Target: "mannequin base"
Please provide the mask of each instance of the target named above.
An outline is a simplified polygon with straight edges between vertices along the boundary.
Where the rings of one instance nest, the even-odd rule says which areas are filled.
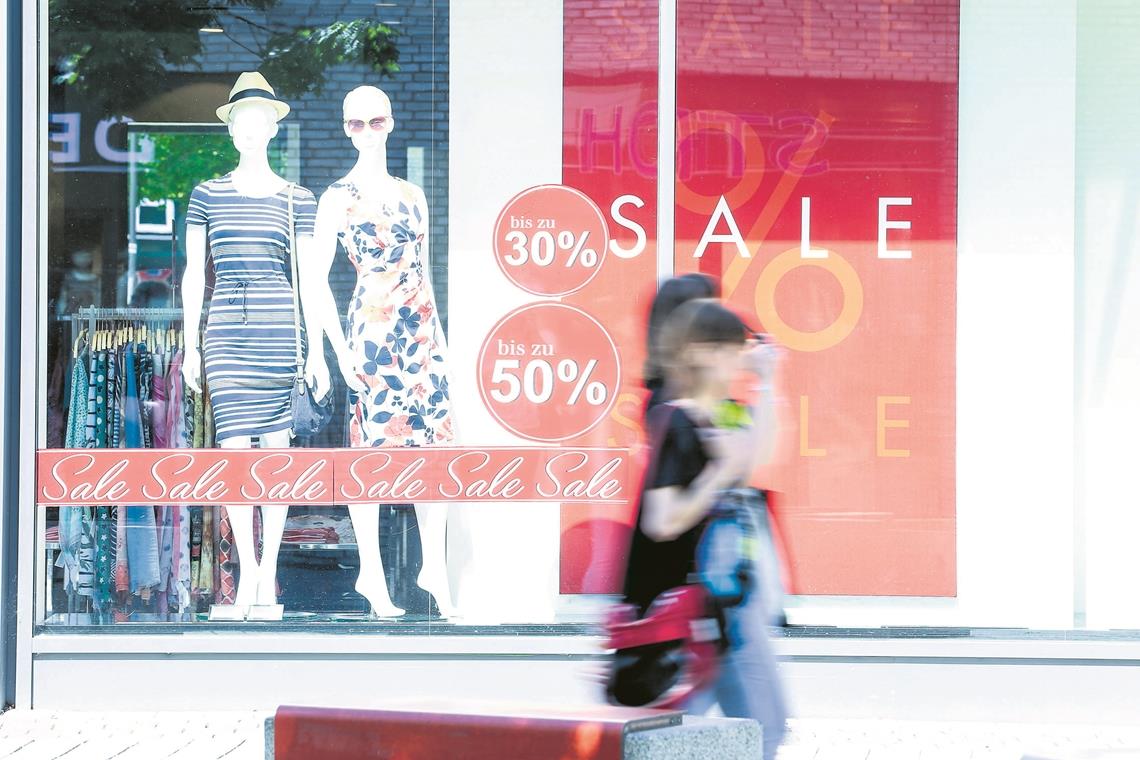
[[[367,600],[370,609],[369,616],[374,619],[378,619],[398,617],[405,614],[405,610],[394,605],[389,598],[387,587],[380,583],[371,584],[365,581],[366,574],[362,573],[353,588]]]
[[[215,604],[211,605],[208,619],[213,622],[220,621],[224,622],[239,621],[245,621],[249,607],[242,605],[227,605]]]
[[[382,620],[398,618],[406,614],[406,610],[393,606],[382,608],[371,607],[367,615],[368,619],[373,620]]]
[[[416,585],[429,593],[435,601],[435,606],[439,611],[440,618],[453,618],[455,614],[455,605],[451,604],[451,591],[447,581],[447,567],[439,567],[432,572],[425,568],[420,573],[420,577],[416,578]]]
[[[251,621],[282,621],[284,606],[281,604],[258,604],[250,606],[245,619]]]

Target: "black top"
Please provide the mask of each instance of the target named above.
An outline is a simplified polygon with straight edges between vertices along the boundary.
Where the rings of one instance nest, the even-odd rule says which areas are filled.
[[[623,592],[626,601],[637,605],[643,612],[661,592],[686,584],[689,576],[695,569],[696,550],[704,525],[703,521],[673,540],[655,542],[642,531],[641,522],[645,490],[674,486],[686,488],[700,475],[710,459],[698,434],[698,426],[684,410],[671,405],[660,405],[647,415],[651,440],[659,441],[651,455],[648,477],[643,487],[630,549]],[[663,425],[666,433],[660,435]]]
[[[646,380],[644,384],[650,395],[647,400],[645,410],[645,418],[648,419],[648,415],[654,408],[667,400],[664,380],[659,378],[651,378]]]

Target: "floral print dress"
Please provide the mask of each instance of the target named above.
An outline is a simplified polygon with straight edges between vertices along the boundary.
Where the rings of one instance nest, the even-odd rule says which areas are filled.
[[[421,250],[427,229],[427,214],[418,187],[398,179],[399,197],[381,201],[364,198],[352,182],[338,182],[331,187],[345,189],[353,199],[338,237],[357,271],[357,284],[348,308],[346,336],[350,348],[356,355],[366,390],[350,394],[351,416],[349,433],[351,447],[414,446],[448,443],[454,439],[447,371],[446,348],[429,281],[425,277]]]

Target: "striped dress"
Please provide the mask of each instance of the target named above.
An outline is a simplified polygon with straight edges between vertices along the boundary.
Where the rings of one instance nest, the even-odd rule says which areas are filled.
[[[228,175],[199,184],[191,195],[186,223],[206,226],[216,283],[210,303],[203,348],[205,375],[213,407],[217,442],[235,436],[257,436],[291,428],[289,395],[296,368],[296,333],[294,325],[294,291],[289,279],[288,188],[264,199],[240,195]],[[293,185],[296,236],[312,236],[317,205],[311,191]]]

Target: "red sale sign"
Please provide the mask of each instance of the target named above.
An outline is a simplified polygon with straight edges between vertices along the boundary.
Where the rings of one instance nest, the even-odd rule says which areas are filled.
[[[790,351],[779,387],[786,404],[783,458],[756,480],[776,492],[778,522],[792,566],[793,592],[810,594],[954,596],[956,589],[955,526],[955,262],[958,2],[832,0],[677,0],[676,173],[674,181],[675,272],[701,271],[719,279],[725,299]],[[605,12],[568,0],[565,7],[564,183],[580,189],[606,213],[613,242],[606,273],[566,300],[586,307],[610,328],[622,350],[623,386],[605,430],[611,446],[641,443],[639,371],[643,355],[645,310],[656,274],[657,3],[617,0]],[[578,507],[564,511],[563,590],[613,591],[620,581],[630,521]]]
[[[273,504],[322,505],[452,502],[587,502],[622,507],[628,499],[629,464],[626,452],[612,449],[562,448],[478,448],[424,447],[369,449],[124,449],[40,450],[36,456],[36,503],[40,506],[81,506],[138,504],[193,505]]]
[[[779,494],[779,515],[793,563],[796,593],[953,596],[956,588],[955,535],[955,254],[958,3],[748,0],[678,0],[677,67],[676,270],[706,272],[721,279],[724,297],[790,350],[781,388],[788,403],[784,460],[764,478]]]

